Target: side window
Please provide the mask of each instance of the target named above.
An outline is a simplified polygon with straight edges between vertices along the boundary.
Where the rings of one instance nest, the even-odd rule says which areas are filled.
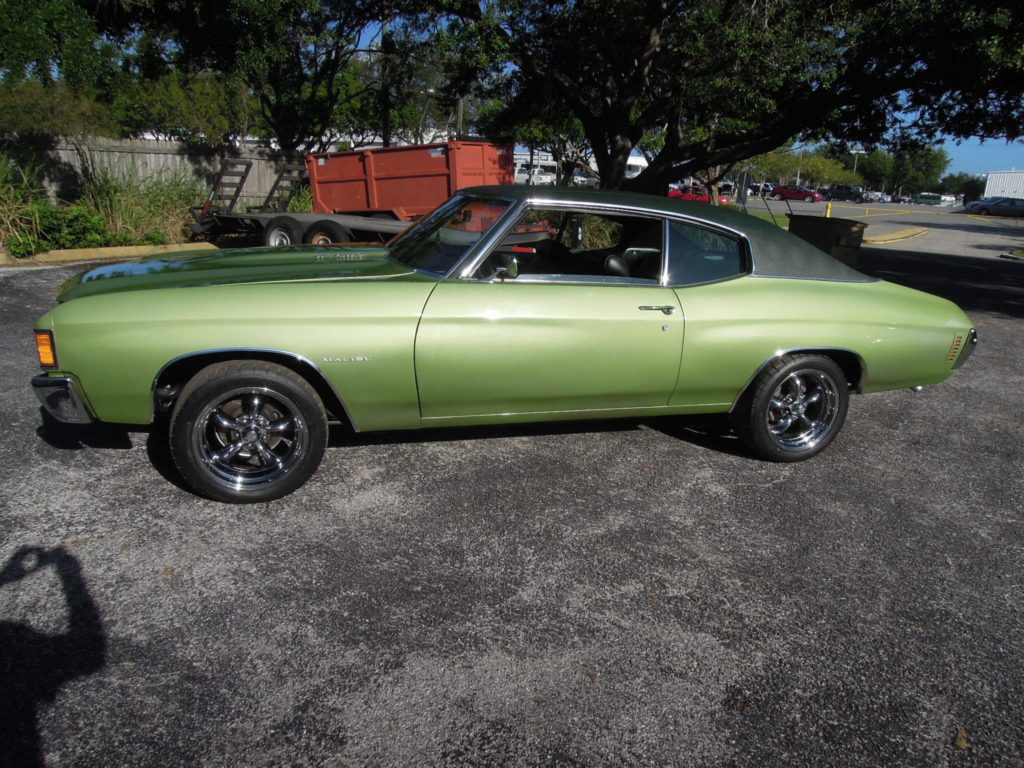
[[[737,238],[705,228],[672,220],[669,225],[668,262],[668,285],[689,285],[713,281],[741,275],[746,271],[742,244]]]
[[[599,214],[587,210],[529,209],[477,270],[477,279],[490,279],[502,268],[507,278],[523,282],[589,282],[639,284],[658,284],[661,275],[663,247],[663,221],[655,218]]]

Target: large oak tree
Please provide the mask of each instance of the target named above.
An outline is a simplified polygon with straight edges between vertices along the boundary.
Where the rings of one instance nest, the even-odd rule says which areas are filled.
[[[484,50],[492,52],[491,77],[511,93],[517,110],[532,102],[556,106],[579,120],[590,143],[605,187],[660,191],[671,181],[708,167],[729,165],[778,147],[793,137],[812,138],[832,135],[870,144],[895,136],[928,140],[938,135],[1019,138],[1024,115],[1024,47],[1024,7],[1018,1],[964,2],[960,0],[837,0],[825,3],[815,0],[570,0],[496,0],[456,7],[454,27],[477,59]],[[642,175],[629,181],[624,176],[627,158],[644,137],[660,133],[659,149]]]

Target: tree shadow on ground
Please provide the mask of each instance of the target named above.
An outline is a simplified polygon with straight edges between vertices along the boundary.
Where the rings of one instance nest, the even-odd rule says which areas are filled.
[[[1024,262],[1004,259],[934,254],[919,252],[863,247],[858,269],[867,274],[949,299],[968,312],[975,310],[999,313],[1017,318],[1024,317]]]

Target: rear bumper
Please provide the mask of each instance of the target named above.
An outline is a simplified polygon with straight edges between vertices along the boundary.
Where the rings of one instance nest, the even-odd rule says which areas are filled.
[[[41,375],[32,378],[32,386],[38,399],[47,412],[57,420],[65,423],[80,424],[92,423],[94,419],[84,401],[79,394],[74,380],[70,377],[52,377]]]

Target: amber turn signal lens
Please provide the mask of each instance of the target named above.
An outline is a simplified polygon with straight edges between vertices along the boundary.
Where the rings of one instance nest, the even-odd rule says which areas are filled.
[[[57,364],[53,339],[52,331],[35,331],[35,337],[39,362],[41,367],[46,368],[56,368]]]

